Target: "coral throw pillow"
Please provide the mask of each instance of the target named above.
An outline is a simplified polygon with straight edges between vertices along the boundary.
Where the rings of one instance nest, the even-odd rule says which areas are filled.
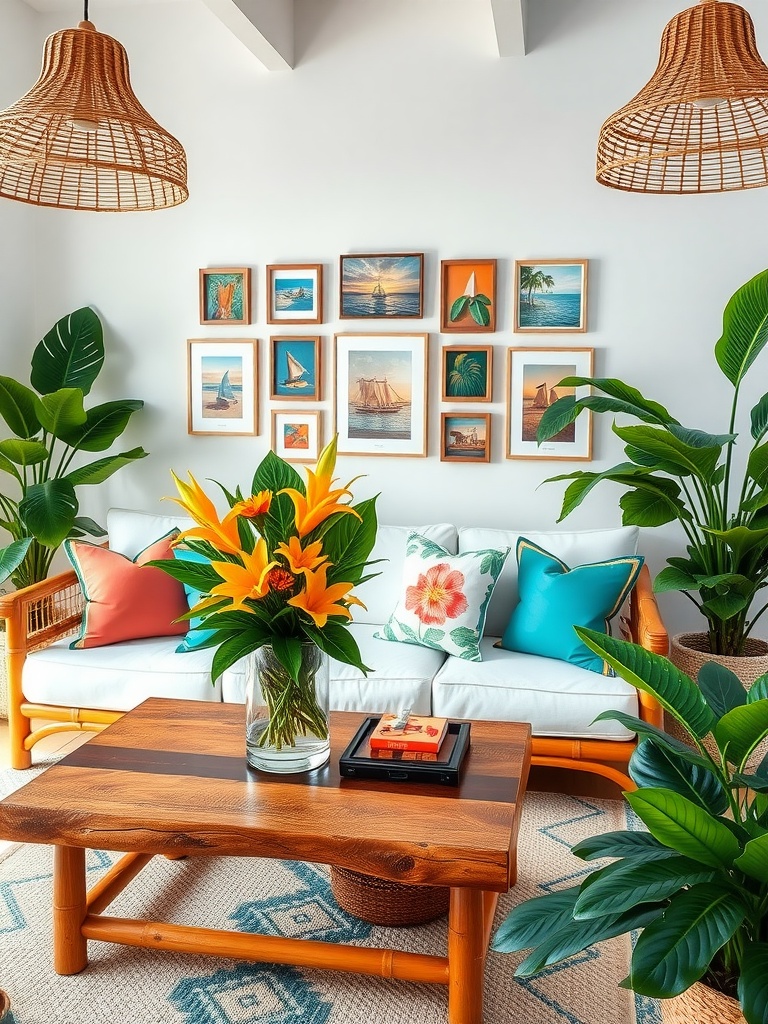
[[[481,661],[479,645],[482,636],[488,604],[510,549],[482,550],[453,554],[416,532],[408,536],[404,568],[403,593],[387,623],[374,635],[381,639],[425,646],[471,661]]]
[[[186,634],[187,623],[173,621],[189,610],[183,586],[158,568],[144,564],[150,561],[173,558],[171,543],[179,531],[174,530],[147,547],[132,560],[121,554],[92,544],[78,541],[64,541],[65,550],[79,578],[85,601],[85,606],[80,635],[69,647],[74,648],[92,648],[145,637]]]

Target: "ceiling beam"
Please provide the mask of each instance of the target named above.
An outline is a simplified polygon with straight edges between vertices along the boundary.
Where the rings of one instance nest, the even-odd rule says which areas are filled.
[[[498,49],[500,57],[515,56],[524,56],[526,52],[525,38],[527,7],[527,0],[491,0],[491,6]]]
[[[292,70],[294,60],[294,0],[202,0],[206,5],[258,59],[268,71]]]

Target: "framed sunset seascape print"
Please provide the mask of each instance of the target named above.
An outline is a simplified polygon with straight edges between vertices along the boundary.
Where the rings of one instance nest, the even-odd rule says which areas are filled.
[[[441,413],[441,436],[440,460],[446,462],[490,462],[490,414],[485,413],[464,415],[465,414]]]
[[[492,398],[492,346],[454,345],[442,347],[442,400],[448,402],[490,402]]]
[[[204,325],[226,325],[249,324],[251,320],[250,300],[251,296],[251,272],[249,267],[239,268],[208,268],[199,270],[199,289],[200,323]]]
[[[321,380],[320,337],[277,336],[270,339],[270,399],[275,400],[310,401],[319,401],[321,397]]]
[[[591,441],[592,421],[590,412],[586,411],[552,438],[539,445],[536,440],[539,423],[545,410],[557,400],[565,397],[584,398],[591,392],[588,386],[571,387],[561,385],[560,381],[569,377],[592,377],[594,350],[590,348],[525,349],[520,348],[508,349],[506,452],[507,459],[542,459],[587,461],[591,459]]]
[[[193,434],[254,435],[257,431],[257,339],[222,340],[190,339],[188,343],[188,433]]]
[[[321,449],[321,413],[317,411],[299,412],[279,410],[272,410],[272,450],[280,457],[289,462],[317,462]]]
[[[302,264],[284,265],[268,265],[267,270],[267,298],[268,308],[267,323],[274,324],[322,323],[323,314],[323,266],[319,264]]]
[[[515,261],[515,316],[514,331],[522,333],[547,332],[582,333],[587,331],[587,282],[588,260],[584,259],[559,260]]]
[[[335,335],[335,430],[338,434],[338,453],[347,455],[426,456],[428,334],[358,334],[346,333]]]
[[[441,260],[441,297],[440,301],[441,323],[441,332],[483,333],[496,331],[496,273],[497,261],[493,259]]]
[[[339,315],[341,319],[384,319],[421,318],[423,301],[423,253],[407,253],[403,254],[366,254],[344,255],[340,256],[340,284]]]

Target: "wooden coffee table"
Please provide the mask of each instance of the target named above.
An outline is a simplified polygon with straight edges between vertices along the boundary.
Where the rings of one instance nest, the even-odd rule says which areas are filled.
[[[243,706],[151,698],[0,803],[0,838],[54,845],[54,968],[58,974],[75,974],[87,966],[87,940],[359,973],[449,986],[448,1019],[452,1024],[481,1024],[485,959],[497,898],[516,881],[516,841],[530,758],[530,727],[524,724],[473,722],[463,780],[460,787],[339,779],[338,758],[366,716],[349,713],[331,714],[332,753],[329,765],[310,773],[284,777],[250,771],[245,760]],[[333,864],[398,882],[451,887],[447,957],[104,916],[102,912],[155,854],[171,856],[250,856]],[[85,888],[85,849],[127,852],[89,892]]]

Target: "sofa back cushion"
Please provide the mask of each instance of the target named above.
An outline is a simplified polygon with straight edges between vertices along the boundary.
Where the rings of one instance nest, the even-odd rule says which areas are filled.
[[[618,528],[571,532],[559,531],[524,531],[522,535],[572,566],[602,561],[636,553],[639,539],[639,528],[632,526]],[[486,616],[485,635],[501,636],[519,599],[517,581],[517,560],[511,557],[506,561],[494,591]],[[501,549],[508,547],[516,551],[521,532],[484,528],[466,527],[458,530],[458,552],[487,548]]]
[[[190,517],[149,513],[119,508],[110,508],[107,513],[107,535],[110,549],[133,559],[150,544],[159,537],[167,535],[172,530],[183,531],[195,525]]]

